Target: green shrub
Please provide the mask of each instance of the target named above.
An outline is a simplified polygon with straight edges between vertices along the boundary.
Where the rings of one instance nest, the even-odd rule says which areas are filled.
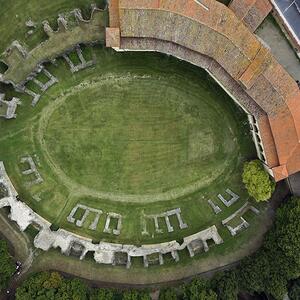
[[[114,293],[112,289],[92,289],[89,299],[90,300],[113,300],[114,298]]]
[[[259,160],[255,160],[245,163],[244,165],[242,178],[246,188],[250,196],[254,198],[257,201],[266,201],[270,199],[275,189],[275,182],[271,179],[269,174],[267,173],[262,164]]]
[[[300,300],[300,279],[299,279],[295,281],[294,281],[289,291],[289,295],[288,293],[290,299],[293,300]]]
[[[8,245],[7,245],[6,241],[2,240],[0,240],[0,266],[1,264],[0,273],[0,291],[7,287],[7,285],[15,270],[15,267],[14,262],[12,258],[9,253]]]
[[[137,291],[135,290],[130,290],[123,292],[123,296],[122,299],[125,300],[137,300],[139,299],[139,295]]]
[[[21,286],[17,289],[15,297],[16,300],[30,300],[34,299],[47,300],[67,299],[78,300],[88,300],[88,288],[81,280],[77,279],[66,279],[56,272],[42,272],[33,275],[24,281]]]
[[[237,277],[239,282],[239,289],[243,291],[247,291],[251,293],[258,292],[265,292],[272,295],[276,299],[281,300],[287,292],[288,282],[293,279],[299,277],[300,263],[300,224],[299,220],[300,212],[300,200],[297,198],[291,198],[281,207],[277,210],[276,215],[275,223],[270,231],[266,236],[264,243],[261,249],[253,255],[244,259],[239,268]]]
[[[184,287],[184,300],[217,300],[217,295],[209,286],[209,282],[203,279],[195,279],[189,284]]]
[[[176,300],[178,299],[177,296],[175,289],[171,288],[167,288],[169,289],[164,289],[160,291],[159,300]]]
[[[218,273],[212,278],[211,282],[211,286],[213,290],[217,292],[218,296],[218,300],[237,300],[238,298],[238,280],[237,275],[235,271],[224,271],[226,272],[220,272]]]

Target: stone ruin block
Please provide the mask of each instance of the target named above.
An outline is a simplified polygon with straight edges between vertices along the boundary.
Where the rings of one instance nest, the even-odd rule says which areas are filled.
[[[48,81],[45,83],[42,82],[36,78],[33,79],[33,82],[37,85],[38,85],[42,92],[44,92],[46,91],[52,86],[58,82],[58,79],[48,71],[44,68],[43,67],[42,71],[44,75],[48,78]]]
[[[173,259],[177,262],[179,262],[180,258],[179,260],[179,256],[178,251],[174,250],[172,252],[171,250],[171,255]]]
[[[38,72],[38,73],[42,72],[48,79],[48,81],[44,83],[37,79],[36,77],[32,78],[32,81],[40,88],[41,92],[42,93],[46,92],[49,88],[58,82],[58,79],[42,66],[40,66]],[[25,86],[21,88],[22,91],[27,94],[33,98],[32,101],[31,105],[34,107],[39,101],[41,97],[41,94],[33,91]]]
[[[198,239],[198,240],[193,241],[189,244],[187,246],[188,252],[189,250],[190,257],[194,257],[194,256],[202,251],[203,251],[207,252],[209,249],[206,242],[205,244],[202,240]]]
[[[86,61],[84,57],[81,49],[79,45],[75,48],[78,57],[80,61],[80,63],[76,65],[74,64],[68,55],[69,54],[64,54],[63,57],[69,66],[72,73],[75,73],[86,68],[93,66],[96,63],[92,60],[90,61]]]
[[[31,181],[27,183],[29,186],[37,184],[41,184],[43,181],[43,179],[38,171],[35,163],[32,157],[31,156],[28,156],[21,158],[21,163],[29,165],[29,168],[23,171],[22,172],[23,175],[27,175],[27,176],[32,174],[35,176],[35,180]]]
[[[78,227],[82,227],[85,222],[87,218],[90,213],[94,213],[95,215],[95,217],[93,221],[89,226],[89,229],[94,230],[96,230],[97,226],[99,222],[100,217],[103,212],[102,211],[97,209],[91,208],[87,206],[79,204],[77,204],[72,210],[67,218],[68,222],[73,223]],[[75,217],[74,217],[78,209],[83,209],[84,211],[84,213],[80,220],[76,220]]]
[[[67,255],[72,255],[77,257],[81,260],[83,259],[88,251],[85,249],[84,245],[81,244],[77,242],[72,242],[70,245],[69,254]]]
[[[144,267],[148,268],[150,264],[151,265],[163,265],[164,263],[163,257],[162,253],[158,252],[157,253],[153,253],[148,255],[144,255],[143,257]]]
[[[41,95],[27,88],[26,89],[25,87],[24,92],[33,98],[31,104],[34,107],[39,101],[41,97]]]
[[[230,232],[232,236],[234,236],[239,232],[249,227],[250,225],[243,217],[243,216],[247,211],[251,210],[254,214],[258,215],[260,213],[258,209],[257,209],[253,206],[248,203],[250,202],[246,202],[243,206],[230,216],[224,220],[223,219],[222,223]],[[230,226],[229,224],[229,222],[236,218],[239,218],[241,221],[241,223],[235,227]]]
[[[5,108],[6,106],[6,110],[5,114],[0,114],[0,117],[2,117],[6,119],[12,119],[17,117],[16,111],[18,105],[21,105],[21,102],[19,98],[13,97],[10,101],[6,101],[5,99],[5,95],[4,94],[0,94],[0,107],[4,106]]]
[[[149,233],[147,229],[147,220],[153,220],[155,228],[155,232],[158,233],[163,233],[163,230],[159,227],[159,223],[158,219],[160,218],[164,218],[167,228],[168,232],[173,232],[175,228],[171,225],[169,217],[175,215],[176,215],[179,225],[180,229],[184,229],[188,227],[188,225],[182,220],[181,213],[181,209],[179,208],[175,208],[177,209],[170,210],[163,213],[162,214],[144,215],[142,221],[143,225],[143,229],[142,234],[144,235],[148,235]]]
[[[103,231],[103,232],[108,233],[113,233],[115,235],[120,235],[121,230],[122,226],[122,216],[119,214],[115,214],[117,213],[109,212],[111,213],[107,213],[107,217],[104,230]],[[115,229],[111,229],[110,226],[111,221],[112,217],[113,219],[117,219],[117,227]]]
[[[208,200],[208,204],[210,205],[213,210],[215,214],[220,214],[218,213],[222,212],[222,210],[218,205],[214,204],[215,203],[211,200]]]
[[[220,194],[218,194],[218,197],[223,203],[226,207],[229,207],[235,203],[239,198],[240,197],[229,189],[226,189],[226,193],[230,195],[232,197],[228,200],[227,200]]]
[[[184,238],[184,242],[181,246],[182,249],[187,248],[191,257],[192,257],[196,254],[202,251],[206,252],[209,251],[209,247],[207,241],[212,240],[216,245],[223,243],[223,240],[219,234],[217,229],[215,225],[212,226],[202,231],[192,235]]]
[[[127,269],[129,269],[131,265],[131,257],[127,254],[129,253],[123,252],[115,252],[114,257],[113,265],[116,266],[125,265]]]

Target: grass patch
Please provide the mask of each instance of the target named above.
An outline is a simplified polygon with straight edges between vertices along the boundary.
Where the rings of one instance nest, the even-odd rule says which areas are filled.
[[[220,222],[238,209],[249,199],[241,181],[241,167],[244,161],[255,157],[255,151],[249,132],[246,116],[203,70],[163,55],[147,53],[119,53],[97,46],[92,48],[84,48],[84,52],[96,58],[97,65],[72,75],[62,59],[57,59],[57,66],[47,65],[48,70],[60,81],[44,94],[36,107],[31,107],[31,98],[20,94],[23,103],[18,112],[18,118],[13,122],[0,121],[2,129],[0,155],[4,161],[9,175],[20,195],[33,209],[58,227],[91,238],[94,242],[105,241],[139,245],[177,240],[181,242],[184,237],[204,229],[212,225],[216,225],[225,243],[200,256],[202,259],[228,253],[229,249],[239,249],[245,236],[250,239],[256,235],[255,230],[261,226],[262,219],[254,218],[246,232],[233,239],[226,228]],[[156,233],[153,222],[148,222],[149,235],[142,235],[142,214],[159,214],[178,207],[182,208],[182,217],[188,228],[180,231],[176,216],[169,217],[175,232],[168,233],[164,218],[158,220],[163,233]],[[88,229],[96,214],[91,213],[80,229],[66,219],[74,206],[80,203],[103,211],[95,231]],[[30,154],[36,161],[40,173],[44,180],[43,184],[27,187],[28,177],[21,174],[20,157]],[[121,234],[117,236],[103,232],[107,212],[119,213],[123,217]],[[241,197],[232,207],[227,208],[218,200],[217,195],[225,193],[226,187],[232,190]],[[207,202],[210,198],[224,210],[216,216]],[[186,251],[182,251],[180,265],[186,265],[190,259]],[[80,220],[85,211],[79,209],[74,217]],[[112,219],[111,228],[116,228],[116,220]],[[134,264],[141,267],[142,263],[138,258]],[[41,201],[36,201],[36,195],[40,197]],[[158,270],[155,265],[151,269]]]

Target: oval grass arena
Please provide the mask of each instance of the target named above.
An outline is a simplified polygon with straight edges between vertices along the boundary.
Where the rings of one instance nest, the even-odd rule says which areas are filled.
[[[48,64],[47,69],[59,80],[41,98],[33,109],[30,104],[33,99],[23,94],[17,94],[23,103],[15,122],[1,122],[1,142],[0,155],[5,163],[6,169],[22,200],[57,228],[62,228],[91,239],[96,243],[102,241],[139,245],[166,242],[174,240],[180,240],[215,224],[225,243],[212,248],[208,255],[223,255],[236,249],[256,235],[263,217],[249,217],[250,227],[237,238],[233,237],[221,222],[250,200],[240,179],[243,162],[255,156],[255,150],[249,131],[247,117],[228,95],[201,69],[167,56],[149,53],[117,53],[97,46],[84,48],[83,54],[87,60],[94,56],[96,65],[71,75],[67,63],[62,59],[57,59],[57,65]],[[187,226],[180,229],[175,214],[168,218],[174,230],[169,232],[162,217],[158,221],[161,231],[156,230],[152,221],[147,219],[147,234],[143,233],[145,216],[159,215],[172,210],[180,211],[181,218]],[[122,227],[119,235],[104,231],[107,213],[114,213],[122,216]],[[32,158],[43,181],[32,185],[36,174],[27,175],[23,173],[30,166],[21,159],[28,156]],[[219,193],[228,199],[227,188],[239,196],[239,201],[227,208],[218,198]],[[70,220],[71,211],[79,205],[74,217],[77,221],[84,217],[85,207],[94,209],[80,227]],[[216,215],[207,200],[212,200],[223,211]],[[96,226],[90,227],[95,218],[95,210],[103,211]],[[26,87],[37,92],[38,88],[31,81]],[[117,220],[112,218],[111,226],[116,228]],[[261,211],[265,206],[259,204]]]
[[[212,92],[204,85],[176,75],[164,76],[159,74],[148,76],[131,76],[102,78],[96,83],[91,83],[73,92],[62,100],[58,99],[51,104],[47,111],[47,117],[43,126],[43,139],[52,163],[73,182],[94,190],[125,194],[153,194],[166,192],[175,189],[183,189],[192,184],[198,189],[208,185],[226,171],[231,172],[231,161],[239,155],[238,127],[229,108]]]

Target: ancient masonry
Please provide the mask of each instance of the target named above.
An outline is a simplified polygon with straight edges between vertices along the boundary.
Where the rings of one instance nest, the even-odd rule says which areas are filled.
[[[228,196],[231,196],[231,198],[227,200],[220,194],[217,196],[220,201],[227,207],[229,207],[235,203],[239,198],[240,197],[229,189],[226,189],[226,193],[230,195]],[[222,209],[211,200],[209,198],[208,203],[212,208],[215,214],[222,212]]]
[[[85,206],[86,205],[77,204],[72,210],[67,218],[68,222],[73,223],[75,223],[77,227],[82,227],[84,222],[86,221],[86,219],[90,213],[94,213],[95,215],[95,217],[93,221],[89,226],[89,229],[94,230],[96,230],[100,217],[102,214],[103,213],[102,210],[95,209]],[[81,218],[82,219],[76,220],[75,215],[78,209],[80,209],[84,210],[84,213]]]
[[[174,216],[176,216],[177,219],[179,224],[180,229],[184,229],[188,227],[183,221],[181,215],[181,209],[179,208],[175,208],[177,209],[170,210],[160,214],[149,215],[145,215],[142,217],[143,229],[142,234],[145,235],[149,235],[149,233],[147,229],[147,220],[151,220],[154,222],[155,228],[156,233],[163,233],[163,230],[159,227],[159,223],[158,219],[160,218],[164,218],[167,228],[168,232],[173,232],[174,230],[173,226],[171,225],[169,217]]]
[[[43,67],[41,67],[41,71],[48,79],[48,81],[44,83],[37,79],[36,77],[31,80],[40,88],[40,89],[42,93],[46,92],[49,88],[58,82],[58,79],[54,76],[48,71]],[[32,96],[33,100],[32,101],[32,106],[35,106],[38,102],[40,100],[41,94],[36,93],[33,91],[24,86],[22,89],[22,91],[31,96]]]
[[[95,261],[99,263],[117,265],[125,265],[128,269],[131,265],[131,259],[134,257],[142,257],[144,262],[144,266],[147,267],[152,264],[163,264],[163,255],[170,253],[175,261],[179,261],[178,251],[187,248],[191,256],[201,251],[208,251],[208,240],[212,240],[217,245],[224,242],[218,233],[216,226],[210,227],[193,235],[186,237],[181,245],[177,241],[173,241],[157,244],[139,246],[101,242],[95,245],[92,240],[77,235],[62,229],[55,231],[50,230],[52,224],[37,214],[29,207],[24,203],[17,199],[18,195],[9,178],[5,170],[3,162],[0,162],[0,184],[4,187],[7,192],[0,200],[0,208],[6,207],[10,207],[10,211],[9,218],[17,223],[22,232],[31,224],[38,228],[39,232],[34,239],[34,244],[36,248],[47,251],[51,248],[60,248],[62,253],[66,255],[75,254],[82,260],[88,252],[93,252]],[[79,206],[78,204],[73,210],[68,218],[70,222],[75,222],[74,215]],[[91,211],[91,207],[87,209],[85,206],[80,206],[87,211]],[[101,214],[99,210],[95,210],[95,214]],[[82,218],[77,225],[81,225]]]
[[[104,230],[103,231],[107,233],[113,233],[115,235],[120,235],[121,230],[122,226],[122,216],[119,214],[111,212],[107,213],[107,216]],[[112,218],[117,220],[117,225],[116,229],[111,229],[110,226],[111,220]]]
[[[32,185],[39,184],[43,182],[43,179],[38,171],[35,163],[32,157],[31,156],[21,157],[21,163],[27,165],[28,167],[26,170],[22,171],[22,174],[27,176],[30,175],[34,175],[34,180],[27,182],[27,185],[31,186]]]
[[[300,112],[299,108],[300,94],[299,87],[295,81],[275,59],[268,48],[251,32],[268,12],[269,8],[265,0],[243,1],[254,5],[247,5],[243,12],[236,8],[241,15],[237,16],[232,10],[215,0],[166,0],[162,1],[154,0],[145,1],[111,0],[109,3],[110,27],[106,29],[106,46],[111,47],[118,51],[155,51],[164,53],[186,61],[205,69],[245,111],[249,116],[252,133],[258,156],[264,163],[271,175],[278,181],[300,171]],[[236,1],[232,1],[233,10]],[[257,20],[253,20],[254,15]]]
[[[104,29],[106,25],[106,12],[92,5],[91,18],[88,20],[83,19],[80,10],[76,9],[69,13],[74,16],[76,20],[75,24],[69,24],[65,16],[61,15],[57,18],[58,30],[56,31],[51,28],[48,21],[43,21],[44,30],[48,37],[48,39],[29,51],[17,41],[14,41],[1,57],[1,61],[7,65],[7,70],[2,74],[0,74],[0,81],[13,84],[17,88],[22,88],[26,82],[34,77],[40,70],[43,63],[53,61],[60,56],[71,51],[80,44],[93,44],[104,40]]]
[[[103,41],[106,23],[106,17],[107,11],[99,9],[94,5],[91,6],[91,16],[88,21],[83,18],[80,10],[76,9],[68,14],[75,16],[76,22],[69,25],[66,16],[60,15],[57,20],[58,30],[53,30],[47,21],[43,21],[43,27],[48,39],[29,51],[26,47],[22,45],[17,41],[13,41],[12,43],[0,57],[0,61],[6,65],[7,69],[2,75],[0,72],[0,81],[8,84],[12,84],[17,91],[25,93],[32,97],[32,106],[35,106],[41,98],[41,94],[45,92],[58,81],[50,72],[45,69],[43,64],[47,62],[54,62],[57,57],[63,56],[67,61],[72,72],[76,72],[94,64],[94,61],[86,61],[81,51],[80,44],[94,44]],[[2,101],[0,103],[0,107],[4,105],[8,105],[7,114],[0,117],[11,118],[16,118],[15,110],[16,110],[17,98],[13,98],[9,103]],[[81,63],[77,65],[74,64],[67,54],[75,49]],[[34,91],[26,86],[29,81],[35,82],[41,92]],[[37,75],[41,72],[48,78],[48,82],[43,82],[37,79]],[[35,24],[31,21],[27,21],[25,26],[34,28]]]
[[[18,98],[14,97],[9,101],[6,101],[5,99],[5,95],[0,93],[0,110],[2,110],[2,107],[6,108],[5,111],[5,113],[1,113],[0,111],[0,117],[2,117],[6,119],[11,119],[16,118],[17,114],[16,115],[17,106],[21,104],[21,102]]]
[[[85,205],[79,204],[77,204],[72,210],[67,218],[68,222],[73,223],[78,227],[82,227],[87,218],[90,214],[91,213],[93,213],[95,217],[94,218],[93,222],[89,225],[89,229],[94,230],[96,230],[100,219],[100,217],[103,213],[103,211],[101,210],[92,208]],[[111,233],[115,235],[120,235],[122,227],[122,216],[119,214],[111,212],[107,213],[105,225],[103,232],[107,233]],[[84,211],[84,212],[80,218],[81,219],[76,219],[75,215],[78,210],[79,209],[80,209]],[[117,223],[116,228],[111,228],[111,219],[116,219]]]
[[[246,202],[243,206],[230,216],[224,220],[222,222],[223,225],[227,227],[233,237],[234,236],[240,231],[249,227],[249,223],[243,218],[243,216],[246,212],[250,210],[251,211],[255,214],[257,215],[260,213],[258,209],[257,209],[248,202]],[[233,228],[230,224],[231,221],[235,219],[235,218],[239,218],[241,222],[240,224],[234,227]]]
[[[72,61],[67,53],[63,54],[63,57],[69,66],[70,67],[70,71],[73,73],[79,72],[79,71],[92,66],[95,64],[95,61],[91,60],[90,61],[86,61],[84,57],[81,49],[79,45],[75,47],[76,53],[80,61],[80,63],[76,65]]]

